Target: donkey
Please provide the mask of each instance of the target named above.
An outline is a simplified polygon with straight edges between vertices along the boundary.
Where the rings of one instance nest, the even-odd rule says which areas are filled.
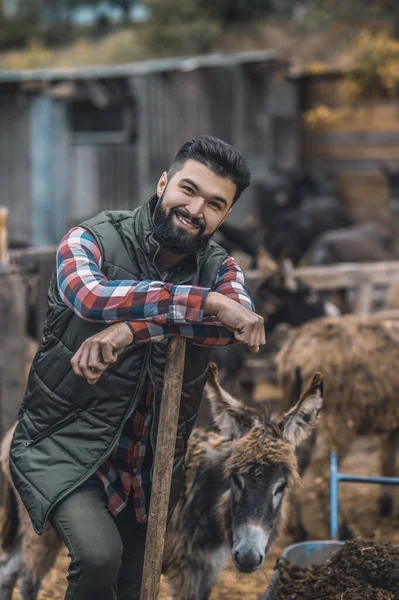
[[[186,474],[184,488],[167,530],[163,567],[168,579],[171,594],[174,600],[207,600],[223,568],[230,552],[234,564],[240,572],[251,573],[261,566],[284,521],[286,490],[299,480],[295,449],[311,432],[317,420],[323,401],[323,386],[321,373],[314,374],[297,404],[277,421],[266,420],[255,410],[244,405],[221,388],[218,381],[216,366],[213,362],[205,391],[217,431],[211,432],[196,428],[190,439],[186,460]]]
[[[211,590],[219,577],[230,551],[235,565],[242,572],[250,573],[261,566],[283,520],[283,506],[287,488],[299,481],[294,448],[307,437],[316,423],[323,401],[322,375],[315,374],[296,405],[276,422],[266,419],[231,396],[220,387],[216,365],[211,363],[205,393],[209,398],[216,431],[194,430],[188,445],[185,481],[181,496],[168,527],[164,553],[163,572],[167,575],[173,600],[207,600]],[[41,580],[53,566],[62,542],[49,523],[43,535],[39,537],[32,528],[27,511],[12,486],[9,468],[9,451],[13,432],[12,428],[2,442],[1,465],[7,482],[1,536],[3,552],[0,558],[0,600],[11,600],[13,588],[19,578],[22,600],[36,600]]]

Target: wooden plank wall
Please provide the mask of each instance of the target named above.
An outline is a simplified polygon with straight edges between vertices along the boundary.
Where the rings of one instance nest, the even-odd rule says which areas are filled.
[[[312,121],[304,119],[301,140],[301,160],[306,170],[313,172],[324,172],[330,175],[338,175],[338,188],[342,202],[357,221],[372,219],[385,219],[390,216],[390,191],[381,167],[387,166],[399,168],[399,109],[396,100],[388,101],[359,102],[351,105],[345,98],[342,90],[346,80],[344,74],[330,76],[309,76],[304,78],[301,84],[304,109],[308,119],[309,111],[313,111]],[[319,107],[326,107],[325,118],[314,120],[315,112]]]
[[[377,100],[366,102],[349,103],[345,95],[346,76],[343,72],[330,75],[326,74],[303,77],[298,85],[304,114],[321,107],[333,110],[327,118],[320,120],[304,121],[302,133],[302,160],[309,168],[330,168],[331,171],[345,168],[365,172],[373,168],[377,171],[382,161],[399,165],[399,108],[396,100]]]
[[[305,126],[303,133],[302,157],[306,164],[312,164],[313,168],[319,165],[324,166],[328,164],[333,168],[341,168],[347,166],[351,168],[356,167],[360,170],[368,170],[373,167],[378,168],[382,161],[392,164],[399,164],[399,112],[397,103],[392,101],[382,101],[366,105],[361,105],[352,108],[348,107],[339,119],[324,122],[313,126]],[[343,103],[340,107],[332,107],[344,109]],[[309,108],[317,107],[316,103]],[[331,104],[327,104],[331,108]]]

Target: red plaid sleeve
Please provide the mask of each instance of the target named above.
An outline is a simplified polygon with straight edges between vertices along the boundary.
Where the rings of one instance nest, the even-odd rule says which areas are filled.
[[[173,323],[197,323],[203,321],[205,301],[210,289],[197,286],[177,285],[161,281],[108,280],[101,270],[102,257],[99,247],[94,237],[84,228],[73,228],[62,240],[57,251],[57,283],[61,300],[83,319],[90,321],[107,322],[147,320],[158,324]]]

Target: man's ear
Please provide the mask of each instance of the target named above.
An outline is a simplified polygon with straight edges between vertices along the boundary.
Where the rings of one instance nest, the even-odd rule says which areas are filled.
[[[168,176],[166,171],[164,172],[163,172],[158,182],[157,187],[157,194],[159,198],[163,195],[162,194],[164,191],[168,182]]]

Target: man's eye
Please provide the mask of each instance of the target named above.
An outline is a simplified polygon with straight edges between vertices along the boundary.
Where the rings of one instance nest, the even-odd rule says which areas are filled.
[[[183,189],[187,192],[191,194],[193,194],[193,192],[192,188],[186,187],[188,186],[183,186]]]
[[[221,208],[219,204],[220,203],[214,202],[210,202],[209,205],[219,210]]]

